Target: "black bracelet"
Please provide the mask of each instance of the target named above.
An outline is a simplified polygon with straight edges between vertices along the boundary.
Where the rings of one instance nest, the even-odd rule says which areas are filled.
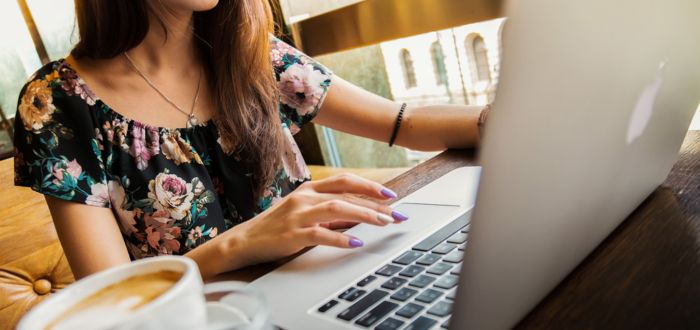
[[[403,116],[403,114],[406,108],[407,104],[403,103],[397,116],[393,131],[389,141],[389,146],[392,147],[394,143],[398,133],[398,131],[400,127]]]

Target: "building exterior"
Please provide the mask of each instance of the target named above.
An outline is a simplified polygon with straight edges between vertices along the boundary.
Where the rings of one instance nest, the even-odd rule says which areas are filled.
[[[414,105],[449,103],[454,104],[485,104],[492,101],[498,80],[501,48],[500,32],[505,19],[496,19],[487,21],[390,41],[382,43],[381,47],[391,88],[391,92],[396,101],[402,101]]]

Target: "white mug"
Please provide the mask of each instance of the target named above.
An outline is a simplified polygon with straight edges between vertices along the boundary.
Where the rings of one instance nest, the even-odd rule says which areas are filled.
[[[198,267],[194,261],[188,258],[179,256],[159,256],[140,260],[108,269],[81,279],[45,300],[33,308],[23,317],[18,325],[18,330],[44,329],[69,308],[103,288],[133,276],[167,270],[183,273],[182,277],[169,289],[155,299],[127,314],[111,313],[101,316],[101,326],[90,328],[90,324],[81,324],[80,329],[117,329],[121,330],[146,329],[269,329],[269,314],[262,296],[258,293],[246,288],[245,282],[219,282],[203,285]],[[227,293],[219,302],[207,302],[204,294]],[[235,297],[244,297],[237,305]]]

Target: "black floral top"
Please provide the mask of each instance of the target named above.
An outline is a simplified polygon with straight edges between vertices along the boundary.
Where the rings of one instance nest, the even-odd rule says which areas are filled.
[[[35,191],[61,199],[111,209],[117,220],[132,259],[165,254],[183,254],[235,225],[251,218],[297,187],[302,182],[310,179],[310,174],[292,137],[304,123],[309,121],[317,114],[331,81],[331,72],[320,64],[276,38],[272,38],[270,56],[280,92],[279,113],[284,132],[289,142],[289,149],[282,158],[283,166],[260,200],[254,202],[249,172],[240,160],[246,158],[222,144],[212,120],[194,127],[172,129],[152,126],[124,117],[99,99],[64,59],[49,63],[37,71],[21,91],[15,126],[15,185],[31,187]]]

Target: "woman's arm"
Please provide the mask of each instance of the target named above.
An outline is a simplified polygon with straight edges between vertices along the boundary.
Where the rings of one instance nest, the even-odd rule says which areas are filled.
[[[130,262],[128,253],[116,220],[110,209],[91,206],[63,200],[48,196],[44,196],[49,207],[58,236],[74,276],[76,280],[96,272],[118,265]]]
[[[261,214],[228,230],[185,254],[198,264],[202,277],[206,279],[223,272],[229,271],[253,264],[274,260],[291,255],[308,246],[325,245],[343,248],[355,248],[362,245],[362,240],[331,230],[335,223],[360,222],[382,227],[393,222],[398,223],[407,219],[405,215],[393,210],[382,202],[395,197],[394,193],[377,183],[349,174],[343,174],[319,181],[307,182]],[[74,275],[77,279],[130,261],[117,221],[110,210],[62,200],[46,196],[47,200],[58,235]]]
[[[313,122],[352,134],[361,136],[384,142],[388,142],[395,124],[396,118],[401,105],[362,89],[346,81],[339,77],[335,76],[318,115]],[[407,107],[395,143],[415,150],[434,151],[449,148],[464,148],[476,146],[479,141],[478,118],[483,106],[467,106],[442,105],[438,106]]]

